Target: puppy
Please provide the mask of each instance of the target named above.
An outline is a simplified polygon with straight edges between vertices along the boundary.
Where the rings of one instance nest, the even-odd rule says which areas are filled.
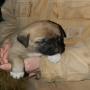
[[[12,41],[12,46],[9,52],[9,60],[12,65],[12,68],[10,74],[12,77],[18,79],[24,76],[24,62],[25,58],[31,57],[34,56],[49,56],[54,55],[58,53],[62,54],[65,50],[64,37],[66,37],[66,35],[63,28],[58,24],[54,22],[47,20],[41,20],[43,21],[38,21],[31,24],[22,30],[16,33],[12,38],[11,43]]]
[[[3,21],[2,12],[1,13],[1,8],[3,5],[5,1],[6,0],[0,0],[0,22]]]

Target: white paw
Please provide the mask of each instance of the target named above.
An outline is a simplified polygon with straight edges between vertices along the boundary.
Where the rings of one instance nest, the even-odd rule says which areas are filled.
[[[10,75],[15,79],[19,79],[23,77],[24,76],[24,72],[10,72]]]
[[[58,63],[60,61],[61,57],[61,55],[59,54],[55,54],[57,55],[48,56],[48,60],[53,63]]]

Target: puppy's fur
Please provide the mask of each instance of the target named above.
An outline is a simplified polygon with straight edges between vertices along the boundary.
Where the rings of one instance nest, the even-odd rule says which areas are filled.
[[[23,64],[24,59],[29,57],[33,55],[36,55],[35,53],[37,53],[37,55],[43,55],[47,56],[49,55],[53,55],[58,53],[62,54],[64,51],[65,50],[64,37],[66,37],[66,35],[62,27],[58,24],[54,22],[46,20],[41,20],[43,21],[38,21],[31,24],[25,28],[21,31],[16,33],[12,38],[12,46],[9,52],[9,60],[12,65],[11,76],[18,79],[19,78],[23,77],[24,75],[24,62]]]

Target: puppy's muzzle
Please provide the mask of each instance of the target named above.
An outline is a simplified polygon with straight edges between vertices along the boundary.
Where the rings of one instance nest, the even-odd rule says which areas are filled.
[[[66,48],[61,46],[59,50],[59,48],[55,48],[52,44],[52,46],[48,45],[44,46],[43,46],[39,48],[39,52],[45,55],[54,55],[58,53],[62,54],[65,50],[65,49]]]
[[[43,54],[46,55],[54,55],[58,53],[62,54],[65,50],[65,46],[63,41],[61,39],[60,41],[56,38],[52,38],[54,39],[44,40],[39,44],[38,51]]]
[[[39,48],[39,52],[45,55],[53,55],[60,52],[59,51],[57,48],[55,50],[53,45],[49,46],[51,45],[46,45],[44,46],[43,46]]]

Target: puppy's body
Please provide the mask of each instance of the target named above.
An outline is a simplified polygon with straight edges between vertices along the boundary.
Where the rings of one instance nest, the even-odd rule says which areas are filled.
[[[53,55],[58,53],[62,54],[64,52],[65,48],[64,41],[64,37],[66,37],[66,35],[63,29],[60,25],[55,23],[51,21],[47,21],[43,20],[44,21],[39,21],[31,24],[27,27],[21,31],[16,33],[13,37],[12,40],[12,46],[9,52],[9,61],[10,61],[12,65],[11,76],[13,76],[15,78],[19,78],[23,77],[24,73],[24,63],[23,63],[25,59],[26,58],[31,57],[33,54],[36,55],[35,53],[37,53],[38,56],[43,55]]]

